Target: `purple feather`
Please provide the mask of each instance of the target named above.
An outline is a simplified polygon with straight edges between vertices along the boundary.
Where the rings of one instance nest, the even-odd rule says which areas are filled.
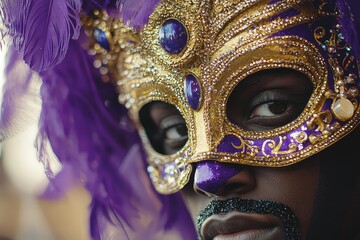
[[[38,0],[12,1],[6,0],[1,3],[1,15],[16,46],[32,69],[40,72],[43,83],[41,89],[42,106],[38,144],[40,160],[44,163],[52,184],[44,196],[56,198],[81,178],[92,197],[90,223],[92,239],[103,239],[109,237],[109,232],[116,233],[116,239],[156,239],[167,234],[174,233],[182,239],[196,239],[192,221],[179,193],[167,196],[157,194],[150,182],[146,170],[146,164],[144,152],[140,145],[140,140],[128,117],[126,108],[118,103],[118,95],[113,85],[102,81],[99,73],[93,66],[93,59],[82,46],[84,34],[76,42],[69,39],[78,37],[80,1]],[[151,13],[160,0],[121,1],[117,6],[121,8],[123,16],[131,25],[138,28],[146,24]],[[53,151],[64,167],[58,175],[52,177],[51,164],[51,154],[48,150]],[[117,10],[112,1],[101,1],[89,0],[88,3],[98,6],[105,4],[108,11]],[[152,220],[144,225],[143,218]]]
[[[119,11],[116,6],[117,6],[119,0],[84,0],[82,8],[85,13],[90,13],[95,10],[105,9],[108,13],[110,16],[115,17],[119,16]]]
[[[83,4],[83,8],[86,7],[88,9],[94,9],[92,10],[99,9],[106,9],[110,7],[112,6],[110,5],[114,5],[113,1],[109,0],[84,0]],[[116,3],[116,0],[115,1]]]
[[[25,61],[33,70],[39,72],[49,68],[62,61],[66,53],[70,38],[77,39],[80,28],[80,22],[79,13],[81,9],[81,0],[68,0],[64,1],[54,0],[4,0],[0,3],[1,13],[1,17],[8,32],[7,32],[13,39],[15,47],[22,53]]]
[[[156,193],[151,184],[146,171],[146,162],[143,150],[140,146],[140,140],[127,115],[127,110],[117,102],[117,94],[113,85],[102,81],[99,72],[92,66],[93,60],[81,46],[81,40],[70,41],[69,50],[63,62],[48,70],[41,73],[43,81],[41,95],[43,100],[40,129],[40,133],[45,141],[39,144],[40,149],[48,138],[56,155],[69,171],[72,180],[81,177],[92,198],[90,225],[92,239],[106,239],[109,230],[116,234],[116,239],[124,239],[128,236],[132,239],[156,239],[162,231],[175,232],[184,239],[196,239],[192,221],[179,193],[169,196],[162,196]],[[71,182],[61,178],[70,176],[66,173],[60,173],[53,180],[54,188],[64,192],[63,187],[71,186]],[[141,222],[144,218],[153,220],[148,224]],[[45,152],[42,159],[47,167]],[[57,194],[51,193],[50,197]]]
[[[3,89],[0,124],[0,142],[5,139],[14,135],[24,130],[31,125],[36,125],[41,103],[40,98],[38,95],[38,90],[33,86],[40,82],[36,73],[32,71],[24,62],[15,49],[11,45],[7,53],[5,73],[6,80],[4,84]]]
[[[120,0],[118,3],[117,7],[119,8],[123,18],[124,22],[137,29],[143,28],[142,27],[146,24],[147,24],[149,17],[154,10],[155,8],[162,0],[135,0],[137,1],[131,0]]]
[[[126,24],[139,30],[141,28],[148,22],[149,17],[156,7],[162,0],[84,0],[83,8],[85,12],[89,12],[93,10],[102,8],[107,10],[108,14],[114,17],[121,16]]]

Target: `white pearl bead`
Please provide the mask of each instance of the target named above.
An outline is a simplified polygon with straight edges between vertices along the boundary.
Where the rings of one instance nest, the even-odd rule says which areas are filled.
[[[349,119],[353,116],[354,112],[354,107],[350,100],[349,100],[345,98],[341,98],[336,100],[332,107],[333,112],[338,119],[342,121],[345,121]]]

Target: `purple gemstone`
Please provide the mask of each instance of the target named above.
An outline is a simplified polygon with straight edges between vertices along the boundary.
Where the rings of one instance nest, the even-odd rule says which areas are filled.
[[[160,28],[159,33],[159,41],[164,50],[168,52],[168,53],[175,54],[180,53],[185,47],[187,43],[188,38],[186,29],[184,25],[179,21],[175,19],[169,19],[164,22]]]
[[[108,51],[110,50],[110,45],[105,32],[102,30],[98,28],[97,27],[94,31],[94,38],[95,40],[100,46]]]
[[[188,74],[185,78],[184,87],[185,95],[188,103],[192,109],[197,110],[198,110],[200,106],[201,90],[200,84],[196,77],[192,74]]]

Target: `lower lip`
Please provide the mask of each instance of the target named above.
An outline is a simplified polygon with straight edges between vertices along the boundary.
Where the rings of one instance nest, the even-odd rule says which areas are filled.
[[[275,228],[270,228],[272,229],[254,229],[240,232],[236,233],[220,235],[216,236],[213,240],[274,240],[283,239],[283,236],[280,230]]]

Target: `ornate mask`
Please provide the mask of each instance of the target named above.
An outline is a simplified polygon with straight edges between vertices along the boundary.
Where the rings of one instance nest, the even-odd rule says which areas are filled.
[[[97,13],[89,19],[84,19],[84,24],[92,38],[91,52],[97,56],[97,66],[103,70],[105,77],[110,72],[119,89],[119,100],[129,108],[130,115],[136,124],[148,155],[148,172],[155,187],[160,193],[167,194],[180,190],[187,182],[191,173],[191,163],[208,160],[255,166],[280,167],[296,163],[322,150],[337,141],[351,131],[359,123],[360,117],[358,88],[359,84],[358,62],[341,33],[341,27],[337,21],[337,10],[326,2],[315,3],[307,0],[214,0],[210,1],[198,0],[170,1],[164,0],[157,6],[145,28],[139,31],[124,27],[120,20],[109,20],[107,16]],[[304,75],[312,84],[312,91],[303,110],[291,121],[272,129],[264,130],[247,129],[231,120],[228,113],[228,102],[237,86],[254,74],[266,70],[280,68],[292,69]],[[153,101],[161,101],[175,106],[185,120],[188,131],[188,140],[181,150],[169,155],[159,153],[151,142],[151,138],[139,118],[139,113],[144,106]]]

